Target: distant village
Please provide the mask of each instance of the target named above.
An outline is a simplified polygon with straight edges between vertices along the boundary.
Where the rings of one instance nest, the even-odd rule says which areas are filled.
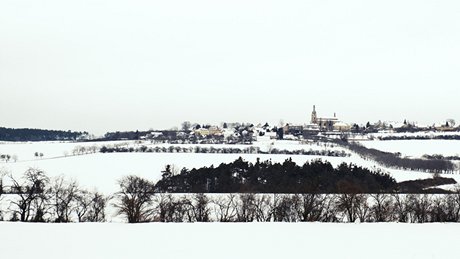
[[[384,133],[388,135],[392,133],[401,133],[434,132],[439,133],[460,132],[460,128],[456,124],[454,120],[447,120],[443,124],[427,126],[420,126],[415,123],[406,120],[402,122],[398,123],[383,122],[379,121],[375,123],[368,122],[364,125],[350,124],[342,121],[337,117],[335,113],[329,117],[323,117],[319,116],[316,106],[314,106],[308,119],[308,123],[302,124],[283,123],[278,125],[242,123],[236,123],[224,122],[219,125],[201,125],[197,123],[183,122],[180,128],[157,131],[154,130],[142,132],[117,132],[107,133],[103,138],[107,140],[134,139],[152,140],[161,142],[176,143],[190,143],[213,144],[217,143],[240,144],[246,144],[263,139],[314,140],[324,138],[348,138],[369,135],[373,133]],[[460,138],[458,134],[454,138]]]
[[[405,139],[460,139],[460,128],[453,119],[449,119],[442,123],[422,126],[408,120],[401,122],[368,122],[364,124],[348,123],[339,119],[335,113],[329,117],[318,116],[317,106],[313,106],[311,112],[306,116],[305,123],[299,124],[281,122],[275,125],[267,123],[252,124],[254,123],[223,122],[218,125],[192,123],[188,121],[183,122],[179,127],[163,130],[124,131],[108,132],[101,136],[95,136],[86,132],[77,132],[57,130],[0,128],[0,141],[64,141],[68,140],[81,141],[142,140],[149,140],[153,142],[179,144],[183,143],[196,144],[249,144],[255,141],[274,139],[283,140],[300,140],[339,139],[346,140],[350,139],[363,140],[377,138],[382,140]]]

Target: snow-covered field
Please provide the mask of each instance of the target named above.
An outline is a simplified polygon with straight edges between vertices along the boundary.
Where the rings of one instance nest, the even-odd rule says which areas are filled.
[[[445,132],[421,131],[423,132],[400,132],[402,133],[395,132],[385,132],[373,133],[367,134],[363,136],[362,134],[351,134],[350,137],[356,139],[372,139],[384,137],[400,137],[415,138],[419,137],[428,138],[433,138],[441,136],[459,136],[460,132],[457,131]]]
[[[400,152],[403,156],[420,157],[426,154],[430,155],[439,154],[445,156],[460,156],[460,140],[394,140],[380,141],[376,140],[374,141],[363,141],[360,143],[369,148],[372,148],[388,152]]]
[[[111,194],[117,190],[117,180],[126,175],[133,174],[155,181],[160,180],[161,172],[167,164],[173,165],[177,171],[185,167],[190,168],[207,166],[217,166],[221,163],[232,162],[240,156],[251,162],[255,162],[258,157],[265,161],[270,159],[274,162],[282,162],[291,156],[284,155],[242,154],[218,154],[184,153],[91,153],[79,155],[74,155],[74,150],[78,147],[97,147],[119,145],[137,147],[144,145],[150,147],[170,147],[172,144],[153,144],[148,141],[139,142],[135,141],[119,141],[115,142],[90,142],[86,143],[74,142],[26,142],[16,143],[8,142],[0,143],[0,154],[17,155],[17,162],[0,162],[0,172],[19,176],[29,168],[43,169],[50,177],[62,175],[77,180],[84,188],[96,189],[107,194]],[[292,151],[301,149],[310,150],[344,150],[339,147],[332,147],[315,143],[301,145],[296,141],[272,141],[267,139],[256,143],[252,146],[265,150],[272,148],[283,149]],[[198,145],[185,144],[173,146],[188,147],[221,147],[246,149],[251,145]],[[292,156],[297,163],[304,163],[313,159],[324,158],[317,156]],[[338,164],[345,160],[340,158],[330,157],[331,163]],[[43,158],[34,157],[36,152],[43,153]]]
[[[218,258],[223,259],[252,258],[308,258],[379,259],[402,258],[435,259],[457,258],[459,252],[458,245],[460,241],[460,224],[402,224],[398,223],[364,224],[296,223],[216,223],[170,224],[154,223],[137,225],[109,223],[48,224],[14,223],[0,223],[0,249],[2,258],[94,259],[159,258],[171,259],[186,258]]]
[[[201,148],[237,148],[243,150],[252,147],[258,148],[263,152],[267,152],[271,149],[294,151],[302,149],[306,151],[312,150],[317,151],[329,150],[342,151],[347,151],[339,146],[331,147],[331,144],[317,143],[304,143],[300,144],[299,141],[275,140],[262,137],[259,141],[255,142],[251,145],[235,144],[237,145],[225,144],[180,144],[158,143],[153,143],[150,141],[118,141],[96,142],[0,142],[0,154],[7,154],[11,156],[16,156],[17,161],[28,161],[33,160],[59,158],[74,155],[76,150],[81,146],[90,152],[92,148],[98,150],[103,146],[110,147],[116,146],[137,148],[142,146],[146,146],[150,148],[158,147],[163,148],[175,147],[186,148],[200,147]],[[43,157],[38,158],[34,155],[38,152],[43,154]]]
[[[348,258],[352,259],[369,258],[385,259],[392,258],[455,258],[458,253],[457,245],[460,241],[460,224],[412,224],[392,223],[370,224],[292,223],[179,223],[174,224],[156,223],[143,224],[101,223],[38,224],[26,223],[0,222],[0,246],[1,258],[66,258],[70,259],[95,258],[99,259],[136,258],[278,258]],[[17,177],[30,167],[42,169],[51,177],[62,175],[77,180],[83,188],[96,189],[106,194],[112,194],[118,190],[117,180],[126,175],[133,174],[156,181],[161,177],[161,172],[167,164],[172,164],[176,169],[218,165],[224,162],[231,162],[240,156],[253,163],[258,158],[265,160],[270,159],[274,162],[281,162],[290,157],[299,164],[316,159],[326,160],[335,165],[345,162],[357,164],[364,167],[384,169],[372,161],[365,160],[354,154],[349,157],[333,157],[248,154],[157,153],[93,153],[73,156],[72,152],[76,146],[89,145],[119,144],[121,143],[72,143],[40,142],[38,143],[0,143],[0,153],[16,154],[19,158],[17,162],[0,162],[0,171],[10,173]],[[303,144],[293,141],[255,142],[255,146],[293,150],[304,149],[308,150],[339,149],[317,144]],[[427,173],[385,169],[389,173],[399,181],[432,177]],[[113,206],[108,206],[107,217],[111,222],[124,222],[124,219],[114,217]],[[40,159],[35,158],[34,152],[44,152],[44,157]],[[460,183],[460,174],[445,176],[454,178]],[[8,206],[8,197],[3,197],[3,205]],[[128,141],[129,146],[142,145]],[[157,144],[141,143],[152,146]]]
[[[251,162],[255,162],[257,158],[264,160],[270,159],[274,162],[282,162],[291,156],[285,155],[243,154],[212,154],[190,153],[98,153],[85,155],[68,157],[56,159],[48,159],[11,163],[0,163],[0,171],[11,173],[18,176],[31,167],[43,170],[50,176],[56,176],[63,175],[78,180],[82,186],[89,188],[96,188],[104,193],[111,194],[117,190],[117,180],[124,176],[132,174],[146,178],[155,181],[159,180],[161,176],[161,172],[167,164],[174,165],[175,169],[179,170],[185,167],[189,169],[212,165],[217,166],[222,163],[232,162],[241,156],[246,160]],[[302,164],[313,159],[320,159],[327,160],[336,165],[342,162],[352,162],[352,158],[329,157],[307,156],[292,156],[293,161],[297,163]]]
[[[96,189],[107,194],[110,194],[118,190],[117,184],[117,180],[124,176],[132,174],[146,178],[155,181],[159,180],[161,176],[161,172],[167,164],[172,164],[178,170],[184,167],[193,168],[213,165],[217,166],[221,163],[226,163],[231,162],[241,156],[246,160],[251,162],[255,162],[257,158],[264,160],[270,159],[274,162],[282,162],[291,156],[285,155],[241,154],[206,154],[184,153],[120,153],[104,154],[99,153],[55,159],[46,159],[33,161],[12,163],[6,163],[0,164],[0,170],[14,175],[19,176],[31,167],[43,170],[50,176],[57,176],[62,175],[77,180],[83,187]],[[371,161],[367,161],[355,156],[348,157],[292,156],[294,163],[302,164],[313,159],[320,159],[331,162],[335,166],[343,162],[349,163],[353,163],[371,168],[375,167],[380,168]],[[387,171],[398,181],[402,181],[425,178],[430,178],[432,174],[417,172],[391,169]],[[460,175],[448,175],[449,177],[453,176],[460,183]]]
[[[110,144],[126,143],[131,146],[140,145],[158,145],[147,143],[128,142],[70,143],[48,142],[24,143],[0,143],[0,153],[17,154],[19,158],[17,162],[0,162],[0,171],[13,174],[17,177],[21,175],[29,168],[37,168],[43,170],[50,176],[57,176],[62,175],[77,180],[83,188],[96,189],[108,195],[118,191],[117,180],[126,175],[133,174],[155,181],[160,180],[161,172],[167,164],[172,164],[177,171],[185,167],[190,168],[207,166],[217,166],[221,163],[227,163],[241,157],[250,162],[255,162],[257,158],[264,160],[271,160],[275,162],[282,162],[291,156],[295,163],[301,164],[314,159],[320,159],[331,162],[335,166],[341,163],[352,163],[372,169],[381,169],[386,171],[399,181],[429,178],[433,176],[427,173],[383,168],[372,161],[366,160],[354,154],[349,157],[339,157],[287,155],[249,154],[218,154],[184,153],[94,153],[72,156],[71,151],[77,146],[100,146]],[[301,144],[296,141],[267,141],[255,142],[254,146],[270,146],[281,149],[294,150],[303,149],[307,150],[312,149],[322,150],[326,149],[341,150],[341,147],[333,147],[315,144]],[[460,184],[460,174],[449,174],[445,177],[453,177]],[[43,159],[33,157],[35,152],[44,152]],[[65,152],[69,156],[62,156]],[[450,143],[445,143],[446,147]],[[386,141],[382,143],[391,143]],[[167,146],[170,144],[161,144]],[[245,145],[241,147],[249,147]]]
[[[48,141],[44,142],[0,142],[0,154],[7,154],[12,156],[15,155],[19,161],[37,160],[38,158],[34,156],[36,152],[44,154],[41,159],[58,158],[65,156],[69,156],[73,155],[74,148],[81,146],[87,148],[93,147],[98,148],[103,145],[113,145],[127,143],[134,145],[133,141],[129,142],[123,141],[99,142],[59,142]]]

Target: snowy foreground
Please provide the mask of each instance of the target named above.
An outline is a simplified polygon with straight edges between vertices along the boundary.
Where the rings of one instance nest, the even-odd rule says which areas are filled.
[[[380,259],[401,258],[434,259],[457,258],[459,253],[458,245],[460,241],[460,224],[402,224],[398,223],[364,224],[296,223],[223,223],[165,224],[158,223],[132,225],[128,224],[102,223],[78,224],[50,224],[0,223],[0,249],[2,258],[92,259],[161,258],[166,259],[193,258],[218,258],[222,259],[249,258],[321,258]]]

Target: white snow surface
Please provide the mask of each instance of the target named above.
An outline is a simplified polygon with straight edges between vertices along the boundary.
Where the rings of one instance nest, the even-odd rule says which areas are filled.
[[[172,224],[162,223],[133,224],[99,223],[51,224],[19,223],[1,222],[0,227],[2,234],[0,238],[1,258],[95,259],[158,258],[171,259],[186,258],[195,259],[218,258],[222,259],[247,258],[277,259],[282,258],[384,259],[397,258],[438,259],[457,258],[460,239],[460,224],[410,224],[394,223],[366,224],[298,223],[179,223]]]
[[[18,161],[24,161],[35,160],[40,159],[35,157],[35,152],[42,153],[44,159],[49,158],[57,158],[65,156],[70,156],[75,147],[81,146],[86,148],[91,146],[100,147],[103,145],[113,145],[117,144],[130,143],[134,144],[134,142],[121,141],[99,142],[66,142],[46,141],[41,142],[0,142],[0,154],[4,154],[15,155],[18,157]]]

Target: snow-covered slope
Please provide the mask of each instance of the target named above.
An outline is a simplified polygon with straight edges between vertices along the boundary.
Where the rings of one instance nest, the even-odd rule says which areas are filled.
[[[388,152],[400,152],[403,156],[420,157],[426,154],[429,155],[439,154],[445,156],[460,156],[460,140],[394,140],[380,141],[376,140],[374,141],[363,141],[360,143],[369,148],[372,148]]]
[[[394,223],[372,224],[289,223],[224,223],[164,224],[158,223],[130,225],[110,223],[94,224],[52,224],[0,223],[1,234],[0,239],[1,258],[94,259],[159,258],[171,259],[186,258],[195,259],[218,258],[222,259],[247,258],[277,259],[282,258],[323,258],[378,259],[401,258],[436,259],[457,258],[460,239],[460,224],[400,224]]]
[[[35,157],[35,152],[42,153],[43,155],[42,159],[53,158],[73,155],[73,151],[78,147],[84,147],[88,149],[93,146],[97,150],[103,145],[118,145],[126,143],[127,144],[134,145],[135,141],[121,141],[99,142],[62,142],[47,141],[43,142],[0,142],[0,154],[7,154],[11,156],[16,155],[18,160],[19,161],[39,160],[40,158]]]

